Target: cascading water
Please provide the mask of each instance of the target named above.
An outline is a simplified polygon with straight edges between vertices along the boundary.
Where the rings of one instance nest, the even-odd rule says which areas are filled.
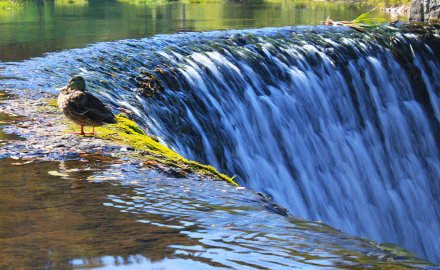
[[[326,28],[284,28],[243,31],[232,31],[157,37],[153,39],[99,44],[79,51],[78,55],[91,54],[88,60],[76,59],[66,60],[64,53],[47,56],[56,64],[43,70],[37,70],[40,86],[48,87],[47,76],[59,79],[58,84],[80,70],[93,82],[92,88],[105,87],[113,89],[100,93],[115,105],[133,110],[141,122],[164,141],[186,156],[211,164],[225,172],[236,175],[242,184],[271,195],[276,202],[289,209],[293,215],[326,223],[349,233],[380,241],[399,244],[432,261],[440,263],[440,202],[439,198],[440,156],[438,145],[440,122],[439,81],[440,67],[440,37],[432,33],[427,37],[397,31],[383,30],[367,34]],[[148,69],[156,75],[166,88],[151,98],[143,97],[136,89],[136,78],[142,69]],[[8,66],[4,72],[19,77],[21,67]]]
[[[253,37],[254,41],[249,42],[247,37],[235,38],[234,44],[182,56],[176,53],[168,56],[180,75],[169,87],[179,94],[166,92],[167,99],[163,100],[165,111],[156,111],[156,119],[167,119],[160,122],[167,131],[163,137],[186,155],[209,163],[228,172],[237,174],[242,182],[254,189],[271,194],[276,202],[286,207],[295,215],[309,219],[322,221],[350,233],[388,242],[399,243],[435,261],[439,262],[440,238],[439,191],[440,167],[437,137],[440,104],[438,98],[440,68],[438,58],[427,45],[423,46],[415,37],[408,37],[398,34],[389,38],[393,45],[385,47],[369,35],[347,36],[343,34],[312,37],[294,34],[289,38],[276,38]],[[175,134],[192,134],[188,137]]]

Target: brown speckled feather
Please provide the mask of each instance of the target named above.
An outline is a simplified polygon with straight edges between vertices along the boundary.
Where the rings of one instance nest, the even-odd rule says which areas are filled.
[[[71,120],[80,125],[89,126],[100,126],[105,124],[116,123],[115,117],[107,107],[96,97],[89,93],[74,89],[67,88],[63,89],[58,98],[58,105],[63,111],[67,118]]]

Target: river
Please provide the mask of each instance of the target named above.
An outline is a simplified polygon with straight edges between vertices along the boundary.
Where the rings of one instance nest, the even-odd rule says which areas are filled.
[[[134,112],[139,123],[159,137],[161,141],[187,157],[211,164],[236,178],[247,189],[262,192],[290,211],[288,218],[267,207],[257,194],[218,183],[204,183],[196,179],[177,180],[150,174],[141,168],[121,168],[109,161],[95,156],[86,169],[83,161],[59,161],[21,167],[18,174],[9,170],[11,159],[2,159],[4,224],[0,244],[9,247],[1,261],[23,268],[57,264],[67,268],[128,266],[132,267],[199,268],[305,268],[396,267],[436,268],[404,251],[400,246],[431,262],[439,263],[439,154],[438,150],[439,90],[438,35],[432,34],[425,40],[409,31],[382,29],[365,34],[346,29],[298,25],[315,25],[329,15],[335,19],[353,18],[370,8],[351,4],[279,2],[271,3],[231,3],[135,5],[116,1],[94,2],[76,4],[30,3],[2,18],[0,51],[2,75],[0,89],[18,91],[23,88],[53,93],[75,73],[85,76],[94,92],[115,108],[122,107]],[[164,91],[148,98],[138,91],[137,81],[146,71],[154,72],[164,87]],[[25,254],[42,249],[48,252],[44,260],[17,260],[12,254]],[[71,217],[71,225],[56,234],[43,228],[65,223],[62,217]],[[23,217],[23,209],[44,203],[43,212]],[[47,171],[80,172],[71,176],[42,177]],[[69,189],[72,181],[79,181],[87,187],[85,192]],[[8,236],[11,227],[23,228],[17,235]],[[81,198],[90,203],[92,209],[83,205]],[[35,224],[32,232],[25,224]],[[15,246],[17,239],[27,244]],[[56,184],[61,178],[70,182]],[[113,230],[115,235],[103,241]]]

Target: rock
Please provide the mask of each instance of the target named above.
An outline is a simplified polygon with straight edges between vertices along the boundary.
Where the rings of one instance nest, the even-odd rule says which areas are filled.
[[[409,20],[412,21],[424,21],[424,11],[422,3],[422,0],[412,0],[411,3],[410,7]]]
[[[411,21],[430,22],[439,22],[440,20],[440,0],[412,0],[411,2],[409,16],[409,20]]]
[[[431,0],[429,6],[429,18],[428,20],[432,22],[440,22],[440,0]]]
[[[139,76],[135,78],[137,86],[137,90],[141,95],[145,97],[150,98],[157,94],[160,94],[164,89],[159,79],[152,73],[147,71],[143,71],[140,76]]]
[[[186,173],[180,170],[176,170],[172,168],[167,168],[169,169],[165,169],[164,172],[168,175],[175,178],[184,178],[186,175]]]

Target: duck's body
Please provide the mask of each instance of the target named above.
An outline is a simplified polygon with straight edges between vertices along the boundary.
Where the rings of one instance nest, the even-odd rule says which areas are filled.
[[[109,109],[97,98],[85,90],[85,82],[83,78],[79,76],[74,76],[69,82],[68,86],[62,89],[58,97],[58,107],[62,110],[66,117],[82,127],[80,134],[84,135],[83,126],[90,126],[94,127],[109,124],[116,123],[115,117]]]

